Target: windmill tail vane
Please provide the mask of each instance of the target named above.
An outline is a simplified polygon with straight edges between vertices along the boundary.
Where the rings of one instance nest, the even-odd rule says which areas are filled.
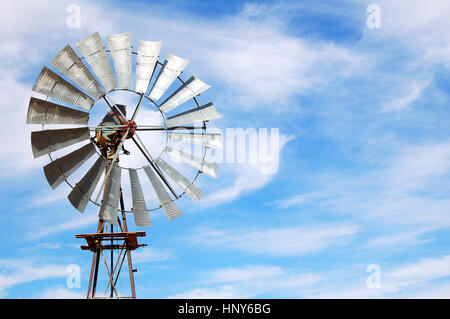
[[[51,161],[44,168],[45,177],[53,190],[65,182],[70,188],[69,201],[80,213],[84,213],[89,203],[99,208],[99,220],[95,233],[75,235],[87,241],[80,249],[92,251],[93,255],[87,294],[87,298],[124,298],[116,285],[126,257],[132,299],[136,297],[136,293],[131,252],[146,245],[138,242],[138,237],[147,236],[144,231],[129,232],[126,215],[132,213],[136,227],[153,226],[149,213],[161,209],[169,221],[183,215],[175,202],[185,194],[197,203],[204,193],[194,183],[201,172],[217,179],[217,164],[206,161],[207,151],[212,148],[223,149],[222,135],[215,133],[209,133],[206,126],[208,122],[221,117],[211,101],[201,106],[197,97],[211,87],[194,75],[184,82],[180,76],[190,61],[169,53],[163,61],[159,61],[162,41],[137,41],[137,49],[133,50],[131,31],[108,36],[104,45],[101,35],[97,32],[75,44],[77,51],[68,43],[39,74],[32,90],[47,98],[31,97],[28,108],[26,124],[41,124],[42,130],[31,132],[32,153],[35,158],[47,155]],[[166,144],[161,155],[154,158],[140,136],[146,131],[166,133]],[[159,126],[139,122],[140,111],[149,105],[159,112],[164,124]],[[135,106],[114,103],[111,92],[126,91],[135,94],[138,101]],[[183,143],[201,145],[204,149],[202,157],[194,156],[174,147],[172,143]],[[120,165],[120,156],[140,156],[148,163],[142,167],[124,167]],[[183,162],[197,171],[192,181],[186,177],[170,163],[171,159],[175,163]],[[147,181],[152,187],[157,206],[149,209],[141,182]],[[96,104],[107,105],[104,116],[99,123],[88,123]],[[132,208],[125,210],[123,178],[129,179]],[[99,291],[100,264],[105,266],[106,289],[102,297]],[[79,180],[72,180],[73,174],[88,162],[92,164]],[[177,111],[177,107],[191,100],[194,106],[182,112]],[[66,148],[77,146],[82,146],[60,157]],[[175,81],[181,83],[171,94],[169,90]],[[189,125],[202,121],[201,132],[195,132],[199,127]],[[127,145],[132,145],[136,151],[131,152]],[[136,77],[133,84],[133,65]],[[54,129],[53,124],[63,128]]]

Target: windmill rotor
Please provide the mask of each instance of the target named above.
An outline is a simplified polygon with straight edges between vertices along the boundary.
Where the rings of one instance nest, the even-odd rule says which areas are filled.
[[[208,121],[221,117],[211,102],[204,105],[198,103],[197,96],[211,87],[194,75],[185,81],[179,77],[190,61],[169,53],[163,62],[158,60],[162,41],[138,41],[137,50],[133,51],[131,32],[117,34],[106,37],[107,49],[100,35],[96,33],[76,43],[75,48],[68,44],[51,60],[50,65],[43,67],[33,87],[33,91],[46,95],[46,99],[31,97],[27,117],[27,124],[42,124],[43,130],[31,132],[31,142],[34,157],[48,155],[51,162],[44,167],[45,175],[51,187],[55,188],[65,181],[72,189],[68,197],[74,207],[83,213],[89,201],[101,207],[101,218],[111,214],[102,215],[105,211],[118,210],[118,201],[109,201],[116,191],[113,181],[129,176],[131,186],[133,207],[128,212],[139,215],[137,226],[145,227],[151,224],[143,214],[147,209],[141,185],[143,178],[137,178],[139,169],[143,171],[154,189],[161,209],[166,212],[169,202],[174,211],[178,211],[174,202],[185,193],[197,203],[203,192],[193,184],[200,172],[216,178],[217,165],[206,162],[205,157],[208,148],[223,148],[220,134],[207,133],[206,126]],[[160,156],[152,158],[147,147],[138,136],[143,131],[166,131],[166,146],[162,152],[168,156],[165,160]],[[126,143],[133,143],[149,163],[145,167],[125,168],[118,165],[119,154],[130,155],[129,151],[124,147]],[[144,101],[152,104],[157,108],[164,120],[164,126],[141,125],[136,119]],[[119,91],[133,92],[139,96],[139,103],[127,114],[127,106],[113,102],[110,93]],[[92,128],[87,126],[91,111],[98,100],[104,100],[109,108],[102,121]],[[195,157],[167,145],[167,141],[204,146],[203,158]],[[170,164],[170,160],[185,162],[198,171],[191,182]],[[71,184],[67,179],[94,155],[99,157],[79,181]],[[53,158],[53,153],[84,141],[89,143],[59,158]],[[170,116],[165,115],[190,100],[194,102],[195,108]],[[96,198],[94,191],[98,186],[105,166],[107,172]],[[182,84],[170,94],[166,94],[177,79]],[[46,125],[66,125],[66,129],[45,129]],[[133,55],[136,55],[135,80],[133,84]],[[175,185],[183,191],[179,194],[173,190]],[[191,125],[203,121],[201,127]],[[126,168],[129,174],[118,173]],[[70,127],[73,125],[87,125],[83,127]],[[191,131],[179,133],[179,129]],[[179,216],[181,212],[169,216]],[[193,132],[199,129],[203,132]],[[114,177],[109,180],[114,171]]]

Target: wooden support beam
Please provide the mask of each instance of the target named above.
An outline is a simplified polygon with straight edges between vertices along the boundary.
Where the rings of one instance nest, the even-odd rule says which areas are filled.
[[[95,251],[95,249],[91,249],[91,246],[83,245],[79,247],[81,247],[81,250],[86,250]],[[127,246],[124,244],[116,244],[115,246],[114,244],[112,249],[121,249],[125,246]],[[111,245],[103,245],[101,246],[102,250],[109,250],[111,249]],[[146,244],[138,244],[135,249],[139,248],[140,247],[144,247],[148,245]]]

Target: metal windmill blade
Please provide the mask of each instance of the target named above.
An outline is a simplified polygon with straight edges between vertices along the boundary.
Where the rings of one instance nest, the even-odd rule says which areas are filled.
[[[68,198],[72,205],[79,211],[83,213],[98,183],[101,176],[107,165],[107,161],[103,157],[99,157],[91,168],[84,176],[75,186],[68,196]]]
[[[69,44],[65,47],[64,47],[50,63],[63,74],[85,91],[96,100],[103,96],[105,92],[101,86],[94,77],[78,56],[76,52],[72,48]]]
[[[58,159],[53,161],[44,167],[45,176],[51,187],[54,189],[59,185],[93,155],[96,153],[93,143],[90,143]]]
[[[203,192],[185,177],[161,158],[156,159],[156,163],[172,180],[178,184],[181,189],[195,202],[199,201],[203,194]]]
[[[131,46],[132,48],[131,32],[126,32],[105,37],[107,38],[108,46],[111,52],[111,55],[118,80],[119,84],[119,88],[127,89],[132,87],[132,71]]]
[[[220,133],[168,133],[168,139],[177,142],[182,142],[204,146],[208,148],[212,148],[223,149],[223,145],[222,136]]]
[[[169,127],[173,127],[198,121],[208,121],[213,119],[217,119],[222,117],[217,111],[214,106],[212,102],[204,105],[198,108],[193,109],[168,118],[167,119],[167,124]]]
[[[153,100],[159,100],[161,97],[177,77],[185,68],[189,62],[189,60],[181,58],[172,54],[168,54],[164,63],[153,86],[149,96]]]
[[[110,64],[101,38],[98,32],[95,32],[94,34],[76,43],[78,49],[85,59],[102,84],[106,91],[110,91],[116,88],[116,83],[112,69]]]
[[[170,197],[166,190],[158,178],[152,170],[151,166],[144,166],[144,170],[148,177],[150,181],[160,203],[162,208],[165,213],[167,218],[170,220],[174,219],[182,215],[181,211],[179,209],[174,202]]]
[[[133,206],[132,210],[134,214],[134,221],[137,226],[146,227],[152,226],[152,225],[146,205],[139,178],[136,169],[129,169],[129,174],[132,194],[132,198]]]
[[[138,43],[137,58],[136,67],[136,71],[135,92],[142,93],[146,93],[157,62],[158,57],[162,46],[162,41],[156,42],[139,40]]]
[[[166,146],[165,151],[166,153],[176,160],[180,160],[188,164],[202,172],[213,178],[217,178],[217,164],[213,163],[209,163],[202,159],[189,154],[187,154],[181,151],[168,146]]]
[[[192,98],[200,94],[212,86],[205,83],[193,75],[188,81],[187,81],[160,105],[160,109],[164,112],[168,112]]]
[[[112,166],[111,174],[107,182],[102,203],[99,214],[100,219],[114,225],[118,225],[118,206],[120,198],[121,186],[121,173],[122,169],[118,165],[114,164]]]
[[[84,112],[69,108],[58,104],[43,100],[37,98],[31,97],[28,109],[27,116],[26,124],[83,124],[87,125],[89,117],[89,113]]]
[[[41,156],[66,147],[85,140],[90,138],[89,130],[86,126],[82,128],[66,129],[50,130],[36,131],[31,133],[31,140],[33,156],[36,158]]]
[[[41,93],[54,98],[85,109],[90,110],[94,103],[94,100],[90,97],[46,67],[44,66],[39,75],[32,89],[32,90],[36,92]]]

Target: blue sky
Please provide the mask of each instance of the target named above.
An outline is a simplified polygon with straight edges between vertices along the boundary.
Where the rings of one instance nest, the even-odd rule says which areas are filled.
[[[1,24],[2,40],[0,81],[2,88],[2,110],[9,118],[0,128],[4,141],[0,161],[1,191],[0,298],[83,298],[86,291],[91,255],[79,249],[80,242],[73,234],[91,232],[96,228],[97,207],[91,205],[82,216],[66,200],[68,189],[62,185],[54,192],[47,184],[42,169],[47,162],[46,158],[32,159],[29,133],[40,128],[25,125],[26,112],[32,86],[40,70],[68,43],[73,44],[98,30],[103,36],[132,30],[134,44],[139,39],[164,41],[161,57],[171,53],[190,59],[184,78],[194,73],[213,87],[199,97],[202,103],[213,101],[223,118],[212,123],[216,128],[280,128],[279,169],[274,175],[261,174],[258,164],[220,163],[217,181],[201,175],[198,184],[207,193],[198,205],[184,197],[179,203],[185,215],[169,222],[160,211],[152,213],[153,227],[146,229],[148,247],[135,253],[137,292],[138,298],[381,298],[450,297],[449,192],[450,144],[449,140],[450,48],[450,4],[446,1],[274,1],[258,2],[186,1],[153,2],[77,1],[81,14],[81,28],[70,28],[66,25],[68,1],[19,1],[3,5]],[[374,2],[381,7],[381,28],[368,29],[366,7]],[[81,268],[81,288],[68,288],[66,267],[77,263]],[[369,288],[367,266],[379,265],[381,280],[380,288]],[[128,287],[124,276],[118,288],[126,295]],[[193,174],[188,168],[180,166],[181,171]]]

